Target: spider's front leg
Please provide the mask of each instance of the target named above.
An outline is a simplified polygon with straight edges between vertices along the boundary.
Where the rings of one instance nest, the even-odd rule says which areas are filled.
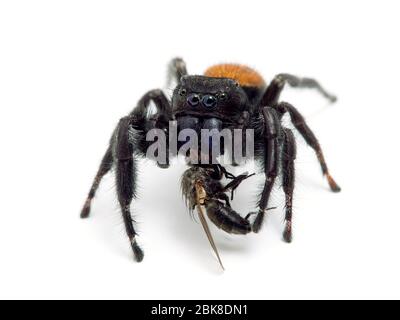
[[[159,88],[148,92],[140,99],[135,109],[130,114],[130,116],[135,118],[137,123],[143,131],[153,128],[168,128],[168,121],[172,119],[172,114],[170,104],[164,93]],[[104,176],[110,171],[114,164],[113,151],[114,136],[103,158],[88,195],[81,213],[81,218],[88,218],[91,210],[91,204],[94,198]],[[148,112],[150,101],[154,103],[157,109],[157,113],[153,117],[153,119],[148,119]],[[159,164],[160,167],[167,167],[167,164]]]
[[[142,261],[144,256],[143,252],[136,241],[136,234],[130,210],[131,201],[136,198],[136,190],[137,158],[145,156],[149,144],[146,140],[146,133],[152,129],[160,129],[165,130],[168,122],[171,118],[171,108],[168,100],[161,90],[152,90],[145,94],[139,102],[137,106],[130,115],[120,120],[119,124],[115,130],[111,139],[110,145],[103,159],[88,196],[81,214],[81,218],[87,218],[90,213],[91,203],[102,179],[105,174],[113,167],[115,168],[117,194],[127,234],[129,238],[135,258],[138,262]],[[148,118],[148,110],[150,101],[153,101],[157,109],[157,113]],[[168,158],[166,163],[159,163],[160,166],[165,167],[168,165]]]
[[[295,170],[294,163],[296,156],[296,142],[292,131],[288,129],[282,128],[279,116],[275,109],[267,107],[263,109],[265,147],[264,150],[264,168],[266,177],[266,181],[259,205],[259,211],[255,220],[252,228],[255,233],[259,232],[261,228],[267,208],[270,196],[278,171],[278,166],[281,162],[282,184],[286,199],[285,229],[283,235],[283,239],[287,242],[292,242],[292,215],[293,195],[295,179]],[[253,214],[251,212],[246,218]],[[281,159],[279,157],[281,153]]]
[[[266,179],[259,203],[259,210],[258,212],[252,228],[254,232],[258,233],[260,231],[265,215],[273,186],[278,173],[279,155],[281,132],[281,124],[277,112],[273,109],[268,107],[262,108],[263,130],[263,153],[262,151],[264,171]]]
[[[137,150],[140,144],[140,134],[133,127],[136,118],[127,117],[120,120],[119,124],[114,134],[113,141],[113,154],[115,166],[116,184],[118,199],[120,205],[124,223],[129,240],[136,260],[139,262],[143,260],[144,254],[142,250],[137,243],[136,238],[137,234],[134,227],[130,210],[130,206],[133,198],[136,198],[136,193],[137,159]]]

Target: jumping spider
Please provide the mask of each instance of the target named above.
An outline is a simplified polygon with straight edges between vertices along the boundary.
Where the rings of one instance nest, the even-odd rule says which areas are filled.
[[[227,193],[235,190],[243,180],[250,177],[246,174],[236,177],[228,172],[219,164],[190,164],[182,179],[182,190],[191,211],[197,207],[200,220],[207,234],[209,240],[220,262],[219,256],[205,218],[205,213],[215,225],[226,232],[234,234],[246,234],[260,231],[267,210],[270,196],[276,177],[280,172],[286,200],[285,228],[283,234],[284,241],[292,242],[292,206],[295,175],[296,142],[292,131],[282,126],[283,115],[288,114],[294,126],[316,153],[322,169],[332,191],[339,192],[339,187],[329,173],[319,142],[299,112],[291,104],[278,101],[285,84],[299,88],[314,88],[333,103],[337,99],[327,92],[314,79],[300,78],[287,74],[277,75],[268,86],[256,71],[245,66],[230,64],[217,65],[208,69],[203,76],[188,75],[185,63],[182,59],[176,58],[170,64],[169,77],[178,83],[170,101],[161,90],[148,91],[140,100],[136,108],[126,117],[122,118],[114,132],[80,216],[87,219],[90,212],[91,202],[104,175],[111,169],[115,170],[117,193],[127,234],[137,261],[142,261],[144,254],[136,240],[136,233],[130,211],[131,202],[136,196],[137,159],[146,155],[146,151],[150,144],[145,138],[150,129],[160,129],[168,134],[168,123],[175,120],[180,130],[189,128],[198,131],[202,129],[254,129],[254,156],[262,165],[265,175],[265,184],[258,204],[259,210],[244,217],[240,215],[231,208]],[[149,107],[151,100],[158,110],[155,114],[149,116]],[[224,177],[232,181],[224,186],[222,181]],[[256,215],[253,224],[248,220],[252,214]],[[159,165],[165,168],[169,166],[169,162]]]

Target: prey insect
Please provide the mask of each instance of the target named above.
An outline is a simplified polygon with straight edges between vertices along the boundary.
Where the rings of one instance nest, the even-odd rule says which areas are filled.
[[[271,193],[277,178],[281,174],[282,187],[286,197],[285,220],[283,239],[291,243],[293,230],[292,220],[293,194],[295,183],[296,142],[292,130],[283,126],[282,119],[287,113],[295,128],[315,152],[323,173],[332,191],[339,192],[340,188],[330,174],[320,144],[300,113],[292,104],[280,101],[280,96],[286,85],[297,88],[308,88],[316,90],[331,102],[336,102],[336,97],[329,93],[315,80],[308,78],[301,78],[287,74],[278,74],[268,85],[259,73],[252,69],[243,65],[223,64],[212,66],[202,75],[188,75],[186,65],[182,59],[176,58],[169,65],[169,79],[177,84],[170,99],[160,89],[151,90],[140,99],[135,109],[127,116],[120,120],[111,138],[109,146],[104,156],[81,213],[82,218],[90,217],[91,203],[102,179],[110,170],[114,168],[117,194],[126,230],[135,258],[139,262],[143,260],[144,254],[137,241],[137,234],[131,214],[131,202],[136,199],[138,159],[146,157],[151,144],[146,138],[147,134],[154,129],[160,130],[167,135],[171,134],[169,122],[177,122],[178,131],[190,129],[198,133],[206,129],[216,133],[226,130],[232,131],[250,129],[254,131],[254,158],[261,166],[265,176],[264,186],[258,202],[258,210],[243,216],[232,208],[230,202],[235,191],[243,181],[252,176],[246,173],[236,177],[230,173],[219,163],[193,163],[191,154],[186,154],[189,167],[183,174],[181,185],[183,193],[190,211],[196,210],[203,228],[222,267],[222,262],[207,222],[207,218],[221,230],[230,234],[245,235],[251,232],[259,233],[267,211]],[[162,168],[168,168],[173,154],[168,152],[166,162],[156,162]],[[156,106],[156,113],[150,113],[150,101]],[[220,142],[221,155],[225,146]],[[251,216],[255,216],[254,222],[249,221]],[[227,185],[223,184],[224,179],[228,180]]]

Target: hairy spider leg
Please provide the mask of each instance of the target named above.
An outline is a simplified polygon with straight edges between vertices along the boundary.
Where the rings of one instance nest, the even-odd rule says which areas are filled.
[[[116,186],[119,204],[120,204],[122,215],[126,230],[135,258],[138,262],[142,261],[144,255],[136,241],[136,236],[137,234],[133,225],[134,220],[132,218],[130,210],[130,206],[133,199],[136,198],[136,190],[137,186],[136,181],[137,171],[136,154],[137,142],[133,141],[131,133],[132,118],[127,117],[122,119],[121,119],[115,134],[114,142],[115,146],[114,160],[116,167]]]
[[[284,137],[282,155],[282,160],[281,164],[282,168],[282,177],[283,189],[285,194],[286,200],[285,229],[283,235],[284,240],[289,243],[292,241],[292,215],[293,195],[295,179],[295,167],[294,162],[296,158],[296,143],[295,138],[292,131],[288,129],[284,129]]]
[[[177,57],[177,58],[172,59],[168,65],[167,80],[167,85],[170,86],[174,82],[178,83],[180,81],[181,77],[188,75],[186,64],[182,58]]]
[[[91,209],[91,205],[92,201],[96,194],[98,188],[100,184],[103,177],[109,172],[112,167],[113,163],[112,153],[111,148],[108,148],[102,160],[99,168],[92,185],[87,198],[85,202],[80,216],[84,219],[89,217]]]
[[[278,174],[279,155],[281,132],[281,124],[277,112],[273,108],[267,107],[262,109],[262,111],[264,122],[263,134],[264,144],[263,165],[266,179],[259,203],[259,211],[253,224],[253,231],[257,233],[260,231],[265,215],[270,197],[271,192]]]
[[[337,101],[337,97],[331,94],[321,86],[317,80],[309,78],[301,78],[293,75],[287,74],[278,74],[272,81],[266,90],[263,97],[261,101],[261,106],[271,106],[278,103],[281,93],[287,83],[292,87],[296,88],[300,88],[315,89],[332,103]]]
[[[134,226],[130,208],[132,201],[136,196],[137,157],[145,155],[148,144],[144,141],[145,136],[144,132],[149,129],[154,128],[164,128],[166,122],[172,118],[172,114],[169,101],[161,90],[151,90],[144,95],[139,101],[137,107],[126,117],[121,119],[113,135],[109,146],[98,171],[81,214],[82,219],[88,217],[90,213],[90,208],[91,202],[102,179],[107,172],[114,166],[115,168],[116,189],[123,219],[127,235],[128,235],[135,259],[139,262],[143,260],[144,254],[136,240],[137,233]],[[149,119],[148,107],[152,100],[156,106],[158,112]]]
[[[330,187],[333,192],[339,192],[342,190],[339,186],[335,181],[330,174],[322,149],[316,137],[305,121],[305,120],[295,107],[290,104],[285,102],[281,102],[275,107],[279,111],[281,118],[287,112],[290,116],[292,122],[295,127],[300,133],[310,147],[315,151],[321,167],[323,174],[327,179],[328,183]]]

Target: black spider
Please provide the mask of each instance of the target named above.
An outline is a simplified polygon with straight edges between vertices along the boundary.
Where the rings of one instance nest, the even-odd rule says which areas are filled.
[[[144,255],[136,240],[136,233],[130,211],[131,202],[136,196],[137,158],[145,156],[152,142],[146,140],[146,134],[152,129],[160,129],[168,135],[170,121],[177,121],[178,130],[193,129],[197,131],[207,128],[220,131],[224,129],[254,129],[255,159],[262,163],[266,178],[264,188],[260,197],[258,212],[249,214],[244,218],[231,208],[227,193],[235,190],[243,180],[249,178],[247,174],[236,177],[229,173],[219,164],[190,164],[190,168],[184,173],[182,181],[182,190],[192,211],[197,206],[200,219],[215,252],[219,256],[204,216],[204,209],[210,220],[219,228],[229,233],[242,234],[260,231],[268,205],[271,191],[278,173],[282,174],[283,189],[286,197],[285,229],[283,235],[285,241],[292,242],[292,206],[295,177],[294,161],[296,157],[296,143],[292,131],[282,126],[281,121],[285,113],[289,115],[294,126],[316,153],[323,172],[333,192],[339,192],[340,188],[330,175],[319,143],[299,112],[289,103],[278,101],[285,84],[300,88],[315,88],[333,103],[337,99],[328,93],[314,80],[283,74],[276,76],[268,86],[257,72],[244,66],[230,64],[214,66],[206,71],[205,76],[187,76],[186,64],[178,57],[170,63],[169,77],[178,83],[170,101],[161,90],[151,90],[141,98],[137,106],[128,116],[121,119],[113,135],[108,149],[103,159],[81,214],[81,218],[88,218],[90,211],[91,202],[103,177],[111,168],[115,169],[117,193],[126,229],[136,260],[141,262]],[[156,114],[150,114],[149,105],[152,100],[157,109]],[[158,163],[162,167],[168,167],[171,154],[169,154],[166,163]],[[249,223],[249,218],[252,214],[256,215],[254,223]],[[222,180],[224,177],[232,181],[224,186]]]

